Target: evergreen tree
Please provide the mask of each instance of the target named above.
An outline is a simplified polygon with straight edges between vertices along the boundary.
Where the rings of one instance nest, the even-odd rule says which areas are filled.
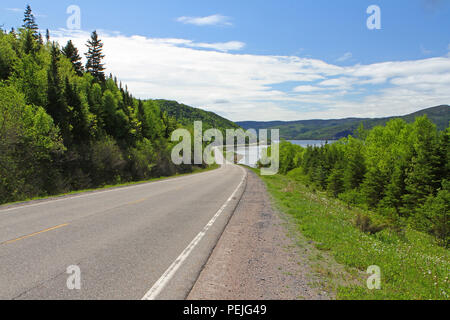
[[[35,19],[34,15],[30,6],[31,5],[27,5],[24,15],[23,23],[24,21],[23,27],[26,29],[31,31],[34,38],[36,41],[38,38],[38,26]]]
[[[439,177],[440,168],[439,161],[438,139],[436,127],[425,115],[416,119],[414,125],[413,140],[414,154],[407,171],[406,181],[406,189],[407,193],[403,197],[405,204],[404,212],[409,215],[417,208],[422,205],[430,195],[435,195],[441,184],[442,177]]]
[[[72,64],[74,69],[78,76],[82,76],[84,69],[81,61],[81,57],[79,55],[78,49],[74,46],[71,40],[69,40],[66,46],[62,49],[62,53],[70,60]]]
[[[24,45],[24,52],[27,54],[32,54],[36,53],[38,45],[38,44],[35,39],[31,30],[25,30]]]
[[[50,34],[49,29],[46,29],[46,42],[49,43],[50,41]]]
[[[387,207],[394,208],[397,214],[401,215],[402,213],[399,209],[403,207],[403,202],[402,197],[406,192],[406,186],[405,182],[406,178],[406,166],[401,163],[396,163],[394,170],[389,183],[386,188],[386,194],[382,202],[382,207]]]
[[[331,172],[331,173],[328,179],[328,184],[327,189],[329,194],[336,198],[342,193],[344,192],[343,170],[341,164],[338,164]]]
[[[143,136],[146,136],[146,134],[148,131],[148,125],[144,108],[144,104],[143,104],[142,100],[139,99],[138,103],[137,114],[137,118],[140,124],[142,137]]]
[[[87,142],[90,136],[88,120],[88,111],[83,109],[82,102],[79,97],[78,90],[76,85],[71,85],[68,78],[66,78],[65,85],[65,95],[68,107],[71,111],[70,118],[70,124],[73,129],[72,132],[75,144],[80,144],[84,142]]]
[[[105,69],[102,60],[105,56],[102,53],[103,45],[102,41],[98,37],[97,31],[94,31],[91,36],[91,39],[87,42],[88,52],[86,55],[87,58],[86,71],[90,73],[99,81],[105,81],[105,76],[104,71]]]
[[[50,67],[48,71],[48,87],[47,96],[48,100],[47,111],[52,117],[61,130],[65,142],[69,141],[70,131],[68,124],[68,109],[65,97],[62,83],[59,70],[60,50],[55,42],[53,43],[51,49],[51,62]]]
[[[361,141],[354,138],[350,136],[349,141],[348,147],[346,151],[346,157],[347,165],[344,172],[344,184],[346,190],[351,190],[355,189],[359,187],[363,181],[366,173],[365,160],[362,151],[363,145]]]
[[[370,208],[376,208],[381,200],[383,199],[385,191],[385,183],[386,179],[377,167],[370,169],[366,174],[364,181],[361,188],[361,191],[364,196],[366,202]]]

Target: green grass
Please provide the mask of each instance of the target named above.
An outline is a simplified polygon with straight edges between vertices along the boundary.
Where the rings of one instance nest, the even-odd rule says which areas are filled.
[[[356,300],[367,299],[414,300],[418,299],[423,300],[433,299],[448,300],[450,295],[450,284],[448,278],[450,274],[450,251],[438,245],[433,238],[425,234],[409,229],[400,235],[390,230],[385,230],[375,235],[371,235],[364,233],[354,226],[356,215],[364,211],[357,209],[348,209],[344,204],[337,200],[328,198],[325,194],[312,192],[300,182],[289,176],[276,175],[261,177],[266,184],[273,198],[278,209],[293,217],[292,219],[303,236],[313,241],[318,249],[331,256],[348,271],[348,281],[337,286],[336,295],[337,299],[349,299]],[[366,272],[367,268],[375,264],[381,268],[382,276],[381,290],[368,290],[366,283],[369,276]],[[356,283],[350,276],[358,275]]]
[[[193,173],[179,174],[168,177],[161,177],[143,181],[133,182],[111,185],[107,185],[96,188],[80,190],[50,196],[38,197],[31,198],[9,203],[1,204],[0,208],[12,205],[17,204],[25,203],[30,201],[43,200],[57,198],[72,195],[76,195],[85,193],[98,191],[129,186],[137,185],[159,181],[168,180],[176,178],[210,171],[218,169],[221,165],[216,164],[208,166],[207,168],[202,169],[198,167],[194,167]]]

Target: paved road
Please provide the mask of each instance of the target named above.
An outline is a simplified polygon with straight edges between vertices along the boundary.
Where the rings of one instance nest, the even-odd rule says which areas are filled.
[[[226,165],[218,170],[164,181],[86,194],[14,207],[0,209],[0,299],[143,299],[184,299],[194,284],[202,267],[210,256],[245,188],[245,171],[238,166]],[[67,273],[68,266],[79,266],[81,273],[81,290],[68,290],[67,281],[72,274]]]

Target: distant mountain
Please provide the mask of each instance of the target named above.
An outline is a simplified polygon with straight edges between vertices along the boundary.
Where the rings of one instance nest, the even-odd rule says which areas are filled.
[[[405,116],[373,119],[367,118],[352,118],[336,120],[312,120],[285,122],[281,121],[265,122],[237,122],[237,124],[246,130],[251,129],[280,129],[280,138],[288,140],[338,140],[352,134],[357,130],[362,122],[365,128],[369,129],[379,125],[385,125],[390,119],[400,118],[409,123],[414,122],[416,117],[421,116],[426,114],[437,126],[439,130],[443,130],[448,127],[450,120],[450,107],[447,105],[443,105],[419,111]]]
[[[214,128],[218,129],[222,131],[228,129],[236,129],[240,128],[237,124],[218,115],[212,112],[210,112],[200,109],[195,108],[179,103],[175,101],[161,100],[152,100],[159,105],[161,111],[166,112],[169,116],[174,118],[180,123],[185,126],[192,127],[195,121],[203,121],[203,128]]]

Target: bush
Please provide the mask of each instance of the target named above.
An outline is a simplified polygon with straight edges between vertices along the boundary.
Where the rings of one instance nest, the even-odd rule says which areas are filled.
[[[131,171],[134,180],[146,180],[152,177],[152,171],[156,164],[155,154],[154,149],[150,141],[145,138],[142,142],[138,142],[136,147],[130,150]]]
[[[108,136],[101,140],[93,143],[91,147],[92,148],[91,152],[92,156],[91,161],[93,170],[94,180],[97,185],[104,184],[112,184],[120,181],[120,176],[126,164],[121,151],[114,139]]]
[[[353,190],[348,191],[339,195],[339,199],[346,203],[347,204],[349,209],[352,207],[363,203],[362,198],[361,200],[362,197],[357,189],[353,189]]]
[[[419,209],[414,217],[414,221],[413,222],[417,228],[434,235],[444,246],[449,247],[450,243],[450,222],[448,216],[450,205],[450,181],[443,181],[443,188],[438,192],[436,196],[429,196],[424,205]]]
[[[373,235],[378,233],[386,229],[386,225],[375,223],[372,220],[368,215],[364,214],[358,214],[355,221],[355,224],[362,232],[367,233]]]

